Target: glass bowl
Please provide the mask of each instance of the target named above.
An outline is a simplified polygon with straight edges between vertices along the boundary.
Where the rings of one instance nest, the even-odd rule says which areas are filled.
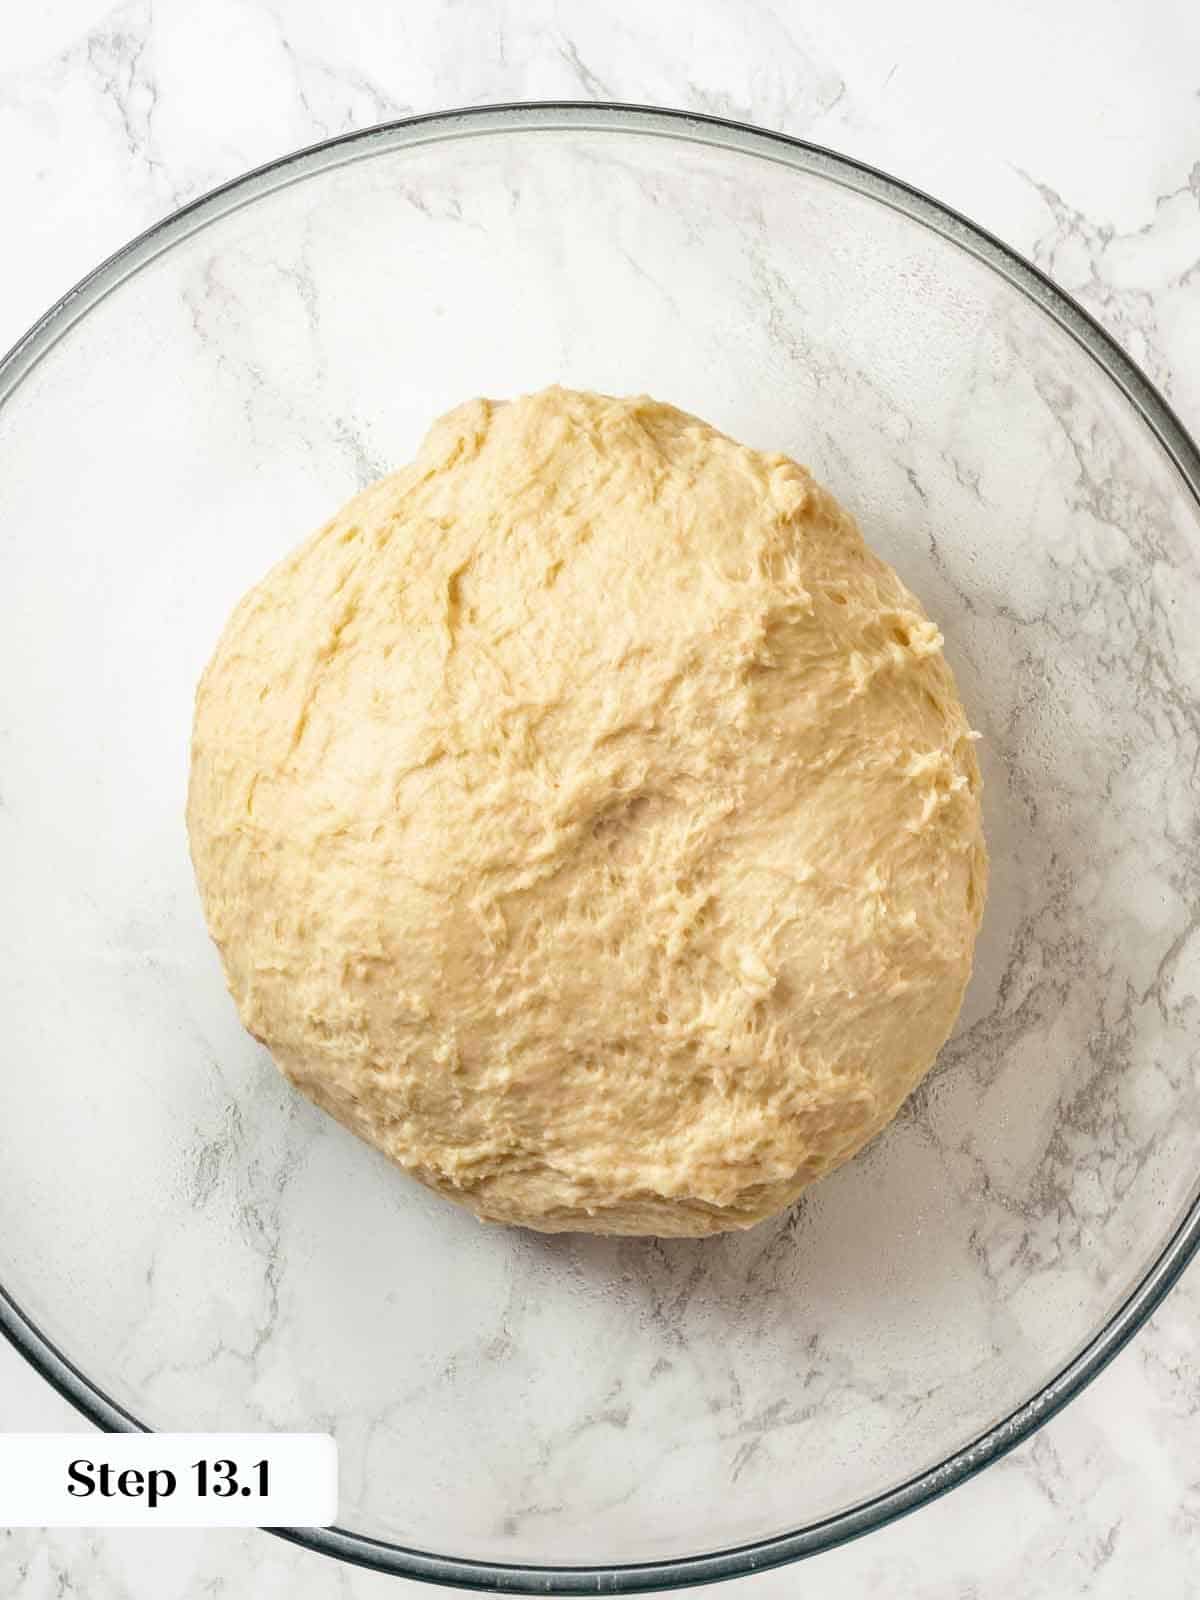
[[[825,151],[713,119],[612,106],[493,107],[375,128],[284,159],[193,204],[120,252],[46,315],[0,372],[0,882],[0,987],[7,1042],[0,1082],[0,1306],[8,1334],[88,1417],[108,1428],[331,1430],[341,1449],[340,1527],[283,1532],[313,1548],[395,1572],[487,1587],[574,1593],[652,1588],[735,1574],[831,1546],[940,1494],[1031,1432],[1120,1348],[1197,1244],[1200,666],[1200,462],[1155,390],[1087,316],[993,238],[900,183]],[[794,453],[834,489],[940,622],[982,749],[993,885],[967,1008],[935,1071],[872,1147],[772,1223],[707,1242],[554,1237],[488,1227],[425,1191],[292,1093],[238,1023],[200,916],[182,823],[193,688],[231,605],[262,572],[362,484],[408,457],[431,418],[465,397],[523,392],[553,382],[668,399],[756,446]]]

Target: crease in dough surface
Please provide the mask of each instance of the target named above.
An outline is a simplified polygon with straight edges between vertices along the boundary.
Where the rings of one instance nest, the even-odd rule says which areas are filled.
[[[235,609],[197,691],[188,810],[191,851],[207,920],[243,1021],[299,1089],[418,1178],[488,1219],[550,1230],[699,1235],[752,1225],[847,1159],[884,1126],[932,1063],[960,1008],[987,888],[978,762],[938,629],[833,498],[791,459],[753,451],[667,404],[553,388],[512,402],[470,401],[436,422],[413,462],[364,490],[257,585]]]

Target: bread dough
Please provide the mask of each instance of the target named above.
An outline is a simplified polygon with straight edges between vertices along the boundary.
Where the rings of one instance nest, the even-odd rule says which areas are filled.
[[[472,400],[434,425],[414,462],[362,492],[243,599],[198,688],[187,820],[208,923],[243,1021],[299,1089],[422,1181],[489,1219],[549,1230],[696,1235],[747,1226],[782,1207],[880,1131],[933,1061],[959,1011],[985,895],[978,763],[938,630],[893,570],[869,551],[849,515],[793,460],[752,450],[663,403],[552,389],[507,404]]]

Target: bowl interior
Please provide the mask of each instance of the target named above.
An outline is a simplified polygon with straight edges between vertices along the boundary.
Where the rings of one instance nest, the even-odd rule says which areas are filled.
[[[55,345],[0,408],[0,994],[7,1034],[0,1088],[0,1283],[88,1377],[150,1427],[332,1430],[341,1446],[342,1526],[378,1540],[485,1561],[571,1564],[669,1560],[774,1536],[873,1498],[948,1456],[1037,1392],[1128,1296],[1194,1194],[1200,1110],[1194,1067],[1200,878],[1195,788],[1200,749],[1200,519],[1180,476],[1144,422],[1085,349],[992,267],[867,193],[755,154],[618,127],[504,130],[410,146],[379,141],[364,160],[311,168],[192,233],[124,279]],[[432,417],[467,396],[518,393],[551,382],[664,397],[755,445],[791,452],[833,488],[938,619],[981,743],[993,885],[966,1011],[938,1066],[887,1133],[784,1217],[740,1236],[699,1243],[552,1238],[485,1227],[422,1190],[291,1093],[237,1022],[199,913],[182,825],[192,690],[230,607],[245,589],[358,486],[407,458]]]

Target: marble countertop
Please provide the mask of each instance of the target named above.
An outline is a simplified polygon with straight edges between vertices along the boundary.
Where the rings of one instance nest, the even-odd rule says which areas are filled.
[[[132,234],[203,191],[279,153],[371,122],[456,105],[554,97],[614,99],[688,107],[784,130],[853,154],[927,189],[1023,250],[1089,307],[1155,379],[1194,433],[1200,423],[1200,14],[1179,0],[1130,9],[1118,0],[1063,0],[1051,8],[984,0],[969,12],[942,0],[897,10],[872,0],[815,8],[731,0],[669,0],[647,12],[581,0],[422,0],[406,7],[370,0],[329,7],[312,0],[138,0],[111,10],[97,0],[59,0],[13,12],[0,29],[0,165],[8,198],[10,247],[0,267],[0,346],[12,342],[62,291]],[[964,1600],[1192,1595],[1200,1572],[1200,1276],[1194,1267],[1145,1330],[1086,1393],[1028,1443],[965,1487],[895,1526],[801,1566],[742,1581],[742,1592]],[[76,1594],[95,1600],[168,1600],[188,1596],[380,1597],[417,1586],[337,1565],[259,1533],[0,1531],[0,1594],[22,1600]],[[15,1431],[79,1427],[79,1418],[5,1345],[0,1345],[0,1427]]]

